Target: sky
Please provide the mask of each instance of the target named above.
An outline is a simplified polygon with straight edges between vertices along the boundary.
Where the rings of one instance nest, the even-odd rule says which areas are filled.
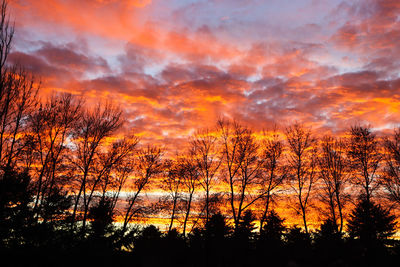
[[[83,96],[89,104],[98,101],[112,100],[122,107],[127,120],[125,129],[131,129],[145,140],[161,140],[170,144],[185,138],[199,128],[212,127],[220,117],[234,118],[258,130],[299,121],[321,133],[341,132],[356,123],[369,123],[377,130],[393,129],[400,121],[400,0],[229,0],[84,0],[10,0],[9,10],[16,29],[13,49],[9,59],[13,63],[21,64],[42,81],[42,95],[53,92],[69,92]]]

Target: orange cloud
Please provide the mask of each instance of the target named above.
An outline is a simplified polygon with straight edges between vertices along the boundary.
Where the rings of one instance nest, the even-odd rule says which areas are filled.
[[[108,98],[120,103],[126,113],[128,125],[149,140],[166,140],[173,145],[199,126],[212,126],[220,116],[234,117],[258,129],[266,128],[278,122],[283,124],[298,120],[323,131],[346,128],[351,122],[362,120],[381,126],[398,123],[400,82],[398,77],[400,49],[397,44],[400,39],[398,16],[400,8],[397,0],[372,0],[350,3],[337,3],[336,9],[327,11],[323,22],[313,15],[312,8],[306,12],[312,21],[299,22],[295,27],[281,19],[278,26],[244,3],[238,6],[222,1],[209,8],[206,3],[178,4],[166,1],[118,1],[114,0],[68,1],[45,1],[19,0],[11,3],[17,25],[26,35],[16,37],[18,45],[10,57],[10,62],[19,62],[41,78],[46,92],[54,89],[83,95],[92,102]],[[231,6],[247,12],[227,14]],[[222,5],[224,9],[218,10],[218,5]]]

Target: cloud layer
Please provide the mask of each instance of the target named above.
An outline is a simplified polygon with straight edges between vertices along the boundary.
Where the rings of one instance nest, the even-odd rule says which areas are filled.
[[[400,3],[396,0],[327,0],[269,1],[247,0],[230,1],[226,0],[205,1],[93,0],[84,1],[70,0],[18,0],[10,2],[10,10],[16,22],[15,46],[9,60],[23,65],[42,79],[45,93],[54,90],[72,92],[85,95],[87,99],[109,98],[120,103],[128,119],[127,126],[149,140],[175,141],[191,133],[199,127],[212,126],[218,117],[226,116],[238,119],[258,129],[270,127],[273,123],[289,123],[295,120],[303,122],[321,132],[342,131],[355,122],[370,123],[378,129],[391,128],[400,122]]]

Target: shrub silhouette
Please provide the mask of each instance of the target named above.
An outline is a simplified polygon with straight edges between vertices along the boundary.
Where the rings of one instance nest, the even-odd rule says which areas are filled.
[[[106,198],[102,198],[96,205],[90,208],[89,214],[88,218],[92,220],[91,225],[92,231],[94,236],[99,237],[104,237],[107,233],[111,233],[113,229],[113,219],[114,215],[113,213],[111,200]]]

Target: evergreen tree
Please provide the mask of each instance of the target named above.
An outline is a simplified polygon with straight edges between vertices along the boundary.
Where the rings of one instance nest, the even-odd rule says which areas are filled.
[[[358,239],[366,244],[373,242],[385,242],[389,238],[394,235],[396,225],[395,220],[395,216],[391,214],[389,210],[384,208],[380,204],[376,204],[363,197],[358,203],[355,208],[350,215],[348,222],[348,231],[351,237]]]
[[[27,228],[30,224],[32,220],[32,212],[29,204],[32,200],[32,193],[30,189],[30,176],[25,172],[19,173],[16,171],[10,169],[6,169],[0,176],[0,236],[1,242],[0,247],[20,246],[26,242],[24,234]]]
[[[238,226],[235,230],[235,237],[240,240],[244,242],[248,242],[250,240],[254,237],[254,230],[256,229],[255,222],[256,218],[254,214],[253,214],[251,210],[246,210],[243,216],[239,222]]]
[[[286,228],[283,223],[284,222],[274,210],[271,210],[265,219],[265,222],[261,231],[258,238],[256,247],[258,260],[261,261],[265,260],[267,258],[271,265],[272,266],[281,266],[282,261],[285,257],[284,244],[283,238],[286,231]]]
[[[309,264],[310,258],[312,258],[312,239],[310,233],[305,231],[298,226],[294,226],[288,230],[285,236],[286,238],[286,244],[287,254],[286,258],[290,261],[294,261],[296,264],[305,265]]]
[[[260,240],[262,240],[276,244],[280,243],[284,240],[282,240],[285,230],[286,232],[286,228],[283,224],[284,220],[280,218],[278,214],[273,210],[267,215],[266,220],[261,232],[260,233]]]
[[[350,236],[349,249],[352,255],[359,255],[352,260],[356,263],[361,263],[370,266],[387,266],[390,260],[387,247],[388,242],[390,237],[394,235],[396,223],[395,222],[395,216],[392,215],[388,209],[383,208],[380,204],[376,204],[366,198],[360,199],[355,208],[350,215],[347,228]]]
[[[343,250],[344,246],[344,242],[343,235],[339,228],[338,224],[332,219],[327,219],[321,224],[320,229],[317,230],[314,235],[314,241],[313,245],[316,252],[316,258],[321,266],[325,266],[333,262],[341,263],[344,252]]]

